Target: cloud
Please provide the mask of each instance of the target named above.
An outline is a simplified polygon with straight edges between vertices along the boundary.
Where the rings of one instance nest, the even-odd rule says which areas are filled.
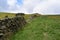
[[[15,10],[17,7],[17,3],[16,5],[17,1],[18,0],[7,0],[7,5],[10,7],[7,9],[11,10]]]
[[[10,6],[12,6],[16,4],[17,0],[7,0],[7,4]]]
[[[59,12],[60,8],[60,1],[58,0],[48,0],[39,4],[34,8],[33,13],[38,12],[36,13],[47,14],[60,14],[60,10]]]
[[[60,8],[60,1],[58,0],[24,0],[23,3],[22,8],[21,8],[23,11],[24,13],[24,11],[28,13],[35,13],[35,12],[43,14],[60,14],[60,10],[59,12]]]
[[[24,0],[23,3],[23,8],[27,10],[27,12],[32,13],[32,12],[36,5],[40,3],[40,0]]]
[[[60,10],[59,12],[60,8],[60,0],[0,0],[0,8],[1,10],[0,11],[2,11],[6,12],[4,11],[9,12],[18,12],[31,13],[35,13],[35,12],[43,14],[60,14]]]

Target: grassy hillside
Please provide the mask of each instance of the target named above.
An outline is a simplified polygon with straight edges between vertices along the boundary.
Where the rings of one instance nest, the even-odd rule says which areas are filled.
[[[4,18],[6,16],[10,17],[14,17],[16,15],[13,13],[8,13],[0,12],[0,19]]]
[[[60,16],[56,17],[57,16],[53,16],[53,18],[50,16],[42,16],[37,18],[36,18],[32,20],[32,22],[26,25],[23,30],[18,32],[13,36],[12,35],[11,40],[60,40]]]
[[[0,19],[6,18],[4,17],[7,16],[11,18],[16,16],[15,15],[14,13],[10,13],[0,12]],[[28,18],[32,15],[28,14],[25,14],[25,17],[24,15],[25,19],[30,19]]]

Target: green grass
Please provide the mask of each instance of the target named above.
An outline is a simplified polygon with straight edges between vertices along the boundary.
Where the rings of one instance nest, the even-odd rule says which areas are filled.
[[[4,17],[6,16],[10,17],[10,18],[15,16],[15,14],[14,13],[10,13],[0,12],[0,19],[6,18]]]
[[[0,12],[0,19],[6,18],[4,17],[7,16],[10,18],[12,18],[16,16],[14,15],[16,14],[12,13]],[[26,20],[30,18],[31,14],[25,14],[24,18],[26,19]]]
[[[53,18],[48,16],[42,16],[37,18],[36,18],[32,20],[32,22],[26,25],[23,30],[18,32],[13,36],[12,35],[11,40],[60,40],[60,17],[59,15],[56,19],[55,16]]]

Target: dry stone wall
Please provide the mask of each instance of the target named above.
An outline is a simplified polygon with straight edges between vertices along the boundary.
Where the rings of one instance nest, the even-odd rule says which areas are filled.
[[[8,16],[5,17],[5,19],[0,20],[0,40],[9,40],[8,37],[12,34],[16,33],[17,31],[21,29],[21,31],[26,23],[26,21],[24,17],[18,14],[15,14],[17,15],[13,18],[8,18]]]

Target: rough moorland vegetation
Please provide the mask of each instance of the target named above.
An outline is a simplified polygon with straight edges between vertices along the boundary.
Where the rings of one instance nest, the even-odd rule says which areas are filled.
[[[11,40],[60,40],[60,16],[56,15],[52,15],[54,16],[41,16],[34,19],[28,24],[25,26],[23,30],[18,32],[13,36],[12,35]]]
[[[60,15],[40,15],[41,14],[35,13],[35,14],[25,14],[25,15],[24,14],[20,14],[20,16],[19,15],[18,13],[17,15],[16,14],[12,14],[12,13],[10,14],[10,13],[4,13],[2,14],[2,13],[0,13],[1,15],[0,15],[0,18],[1,20],[5,20],[7,17],[6,15],[8,15],[8,18],[12,19],[10,21],[7,21],[7,24],[6,21],[5,21],[5,26],[3,25],[1,26],[1,23],[0,23],[0,27],[8,27],[7,29],[9,30],[11,30],[12,33],[15,35],[10,36],[10,37],[8,35],[6,37],[9,37],[9,39],[0,39],[0,40],[9,40],[10,39],[10,40],[60,40]],[[15,20],[16,19],[16,16],[17,16],[17,20]],[[7,31],[4,28],[5,32]],[[12,20],[12,23],[10,23],[11,21]],[[23,18],[23,20],[21,20]],[[25,26],[23,26],[24,24]],[[22,26],[23,28],[21,28]],[[20,30],[20,28],[22,29]],[[9,32],[8,30],[7,32]],[[13,24],[11,25],[11,24]],[[10,27],[10,29],[9,28]],[[17,30],[17,29],[19,29]],[[16,32],[16,31],[18,31]],[[16,16],[15,16],[16,15]],[[24,16],[23,15],[24,15]],[[6,17],[5,16],[6,16]],[[19,18],[20,17],[20,18]],[[23,17],[24,17],[24,18]],[[27,23],[26,22],[27,22]],[[4,24],[4,23],[3,23]],[[26,24],[26,25],[25,25]],[[9,25],[10,25],[10,26]],[[12,29],[11,28],[12,28]],[[10,34],[11,34],[11,33]],[[1,37],[1,36],[0,37]]]

